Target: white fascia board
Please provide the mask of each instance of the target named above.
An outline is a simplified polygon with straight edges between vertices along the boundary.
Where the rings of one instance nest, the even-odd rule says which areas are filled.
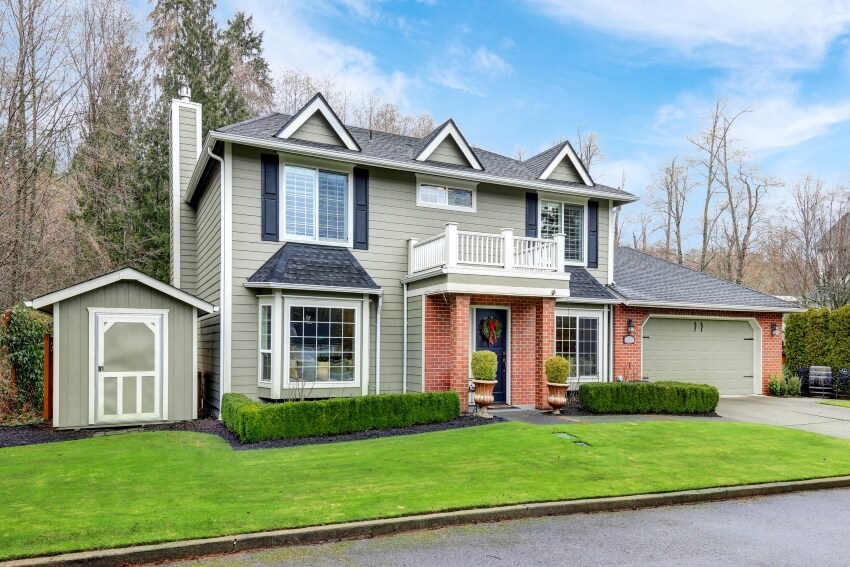
[[[552,289],[483,284],[447,283],[426,287],[408,292],[409,296],[430,295],[445,293],[463,293],[497,295],[550,298],[563,299],[569,298],[569,290],[554,288]]]
[[[542,191],[566,195],[577,195],[594,198],[611,199],[625,203],[638,201],[639,197],[632,195],[616,195],[595,190],[591,187],[573,186],[567,187],[543,181],[536,181],[507,178],[476,171],[449,170],[423,162],[412,163],[402,162],[360,154],[355,156],[345,151],[304,145],[285,140],[261,140],[256,138],[220,132],[211,132],[206,141],[206,146],[212,148],[216,141],[221,141],[272,150],[349,162],[354,161],[361,166],[372,166],[403,171],[426,174]],[[190,202],[208,160],[207,154],[203,153],[200,157],[187,189],[184,201]]]
[[[473,169],[480,170],[484,169],[471,147],[467,143],[457,127],[453,121],[449,121],[440,132],[415,158],[418,161],[424,161],[428,159],[436,148],[450,135],[462,152],[470,165]]]
[[[298,284],[288,284],[269,282],[250,282],[246,281],[243,285],[247,288],[264,289],[284,289],[300,291],[328,292],[358,294],[383,295],[383,289],[341,287]]]
[[[571,274],[566,272],[523,271],[481,268],[467,267],[446,268],[441,266],[436,267],[411,274],[401,279],[401,283],[409,283],[439,275],[468,275],[486,277],[531,279],[548,280],[556,282],[569,282],[571,278]]]
[[[594,183],[589,173],[579,159],[577,155],[568,140],[560,151],[543,172],[540,177],[541,180],[547,180],[559,163],[567,156],[586,185],[592,187]]]
[[[672,309],[695,310],[723,311],[760,312],[783,313],[804,312],[807,310],[801,307],[766,307],[743,305],[723,305],[692,303],[688,304],[680,303],[649,301],[630,301],[624,299],[622,303],[627,306]]]
[[[136,281],[140,283],[194,307],[206,313],[212,313],[218,311],[217,307],[181,290],[153,278],[131,268],[125,268],[85,282],[33,299],[30,303],[34,309],[41,309],[56,303],[119,281]]]
[[[310,118],[317,112],[320,112],[349,150],[360,152],[360,147],[330,107],[323,97],[318,95],[294,116],[290,120],[275,136],[282,139],[288,139]]]

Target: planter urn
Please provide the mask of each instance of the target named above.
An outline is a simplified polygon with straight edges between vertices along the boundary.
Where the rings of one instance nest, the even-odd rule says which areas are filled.
[[[488,419],[493,417],[489,413],[487,408],[494,402],[493,390],[498,381],[494,380],[480,380],[474,379],[473,382],[475,386],[475,389],[473,397],[474,401],[479,408],[478,415],[479,417]]]
[[[567,392],[568,384],[547,382],[548,392],[547,402],[553,408],[552,415],[561,415],[561,409],[566,406],[567,400],[566,396]]]

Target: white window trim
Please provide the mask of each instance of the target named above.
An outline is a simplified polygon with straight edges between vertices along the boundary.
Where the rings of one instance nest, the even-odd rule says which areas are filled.
[[[257,356],[258,368],[257,380],[258,386],[271,388],[275,377],[275,366],[274,361],[275,341],[277,337],[275,324],[276,320],[275,313],[274,297],[263,296],[259,298],[258,307],[258,332],[257,337],[258,343]],[[263,349],[262,344],[263,321],[262,312],[264,307],[268,307],[271,315],[270,349]],[[262,378],[263,370],[262,355],[269,354],[271,359],[271,366],[269,380],[265,382]]]
[[[279,242],[301,242],[319,245],[353,247],[353,232],[354,212],[353,199],[354,195],[353,174],[354,166],[346,167],[341,164],[324,162],[320,160],[312,160],[308,158],[293,160],[286,159],[281,155],[279,159],[279,197],[278,202],[280,223]],[[286,181],[285,170],[287,166],[316,170],[314,189],[314,228],[317,236],[319,231],[318,218],[318,170],[347,175],[346,205],[346,240],[324,240],[294,235],[287,235],[286,230]]]
[[[419,207],[440,209],[471,213],[477,212],[477,183],[473,183],[437,177],[420,175],[416,174],[416,205]],[[472,195],[472,207],[467,207],[457,206],[445,204],[439,204],[423,201],[421,197],[421,191],[422,185],[426,185],[449,188],[471,191]]]
[[[575,379],[577,384],[593,382],[605,382],[608,375],[608,351],[609,347],[608,334],[608,317],[605,316],[605,310],[584,310],[556,307],[555,312],[555,329],[557,332],[557,317],[561,316],[581,318],[597,318],[599,322],[598,325],[598,341],[597,378],[585,377],[577,376]],[[576,331],[576,350],[578,345],[578,325]],[[557,349],[557,333],[556,331],[554,348]],[[571,381],[574,380],[571,376]]]
[[[316,390],[322,390],[330,388],[362,388],[364,371],[362,361],[364,344],[363,335],[364,324],[363,307],[363,301],[356,299],[349,300],[303,297],[283,297],[283,328],[282,339],[283,353],[281,369],[281,377],[282,389],[290,389],[300,387],[301,383],[291,382],[289,378],[290,358],[290,328],[291,324],[290,313],[290,307],[335,307],[355,310],[355,358],[354,362],[355,380],[347,382],[307,382],[307,387]]]
[[[568,260],[563,260],[564,265],[586,267],[588,254],[588,200],[580,198],[550,197],[540,194],[538,204],[538,237],[542,239],[542,216],[543,202],[554,202],[582,207],[583,213],[582,240],[582,261]]]

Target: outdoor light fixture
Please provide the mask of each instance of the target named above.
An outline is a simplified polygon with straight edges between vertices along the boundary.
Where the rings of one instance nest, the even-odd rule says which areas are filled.
[[[627,333],[630,335],[634,334],[635,328],[633,320],[630,318],[628,319],[627,320]]]
[[[778,336],[779,332],[778,325],[777,323],[771,323],[771,335],[774,336]]]

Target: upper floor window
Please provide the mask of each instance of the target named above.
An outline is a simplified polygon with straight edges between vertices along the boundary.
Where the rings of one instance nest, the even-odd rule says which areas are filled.
[[[348,193],[349,183],[347,174],[319,169],[286,165],[284,169],[284,233],[286,237],[294,237],[302,239],[345,243],[348,239]]]
[[[552,238],[559,233],[565,234],[565,262],[584,262],[584,206],[575,204],[552,201],[541,201],[541,213],[540,234],[541,238]]]
[[[418,184],[417,205],[424,206],[469,211],[475,212],[475,194],[473,189],[446,186],[424,183]]]

